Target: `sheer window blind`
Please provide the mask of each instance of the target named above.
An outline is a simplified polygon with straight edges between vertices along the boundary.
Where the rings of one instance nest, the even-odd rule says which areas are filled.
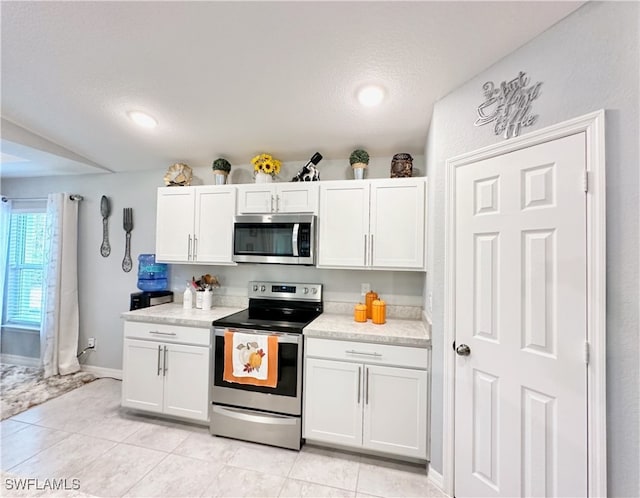
[[[38,326],[41,321],[41,314],[43,297],[44,251],[44,242],[46,215],[44,208],[40,211],[24,210],[12,211],[10,227],[6,287],[5,323]]]

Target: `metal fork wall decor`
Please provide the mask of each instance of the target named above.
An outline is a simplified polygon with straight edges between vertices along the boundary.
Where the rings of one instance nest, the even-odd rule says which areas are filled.
[[[122,268],[124,272],[130,272],[132,268],[132,261],[130,253],[130,249],[131,231],[133,230],[134,226],[132,208],[123,208],[123,228],[125,232],[125,255],[122,264]]]
[[[540,94],[541,81],[528,86],[530,78],[523,72],[519,72],[518,76],[510,81],[503,81],[497,89],[492,81],[486,82],[483,86],[485,101],[477,107],[478,117],[475,122],[475,126],[482,126],[495,121],[494,131],[495,135],[503,135],[505,139],[511,138],[519,135],[521,128],[531,126],[536,122],[538,115],[531,114],[531,104]]]

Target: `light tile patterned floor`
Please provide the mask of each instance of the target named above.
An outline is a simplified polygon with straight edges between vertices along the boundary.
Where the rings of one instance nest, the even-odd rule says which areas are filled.
[[[211,436],[206,427],[187,425],[141,415],[120,409],[121,382],[110,379],[101,379],[1,422],[0,465],[2,473],[0,496],[44,496],[211,497],[440,497],[445,496],[428,481],[423,467],[306,446],[299,452]],[[78,482],[80,489],[50,489],[53,482],[71,488]],[[17,489],[29,483],[30,489]]]

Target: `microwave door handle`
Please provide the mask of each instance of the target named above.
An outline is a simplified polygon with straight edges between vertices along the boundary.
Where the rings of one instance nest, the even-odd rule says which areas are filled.
[[[292,238],[293,257],[297,257],[299,256],[298,245],[298,241],[299,223],[296,223],[293,225]]]

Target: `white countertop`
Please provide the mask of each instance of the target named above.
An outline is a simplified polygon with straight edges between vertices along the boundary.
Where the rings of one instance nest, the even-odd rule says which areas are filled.
[[[390,318],[382,325],[373,324],[370,320],[364,323],[355,322],[352,315],[329,313],[324,313],[305,328],[303,332],[305,336],[329,339],[346,340],[427,348],[431,347],[430,329],[422,320]],[[193,308],[189,310],[183,309],[181,304],[173,303],[160,305],[122,313],[121,318],[130,321],[146,322],[199,327],[210,327],[215,320],[242,310],[244,308],[219,306],[208,310],[204,310]]]
[[[373,324],[371,320],[361,323],[355,322],[352,315],[324,313],[304,329],[304,336],[328,339],[347,340],[426,348],[431,348],[431,339],[429,327],[422,320],[387,318],[386,323],[381,325]]]
[[[198,327],[211,327],[213,321],[223,317],[240,311],[244,308],[218,306],[209,310],[205,310],[193,308],[186,310],[182,308],[182,304],[172,303],[164,304],[122,313],[121,317],[126,320],[131,321],[158,323]]]

